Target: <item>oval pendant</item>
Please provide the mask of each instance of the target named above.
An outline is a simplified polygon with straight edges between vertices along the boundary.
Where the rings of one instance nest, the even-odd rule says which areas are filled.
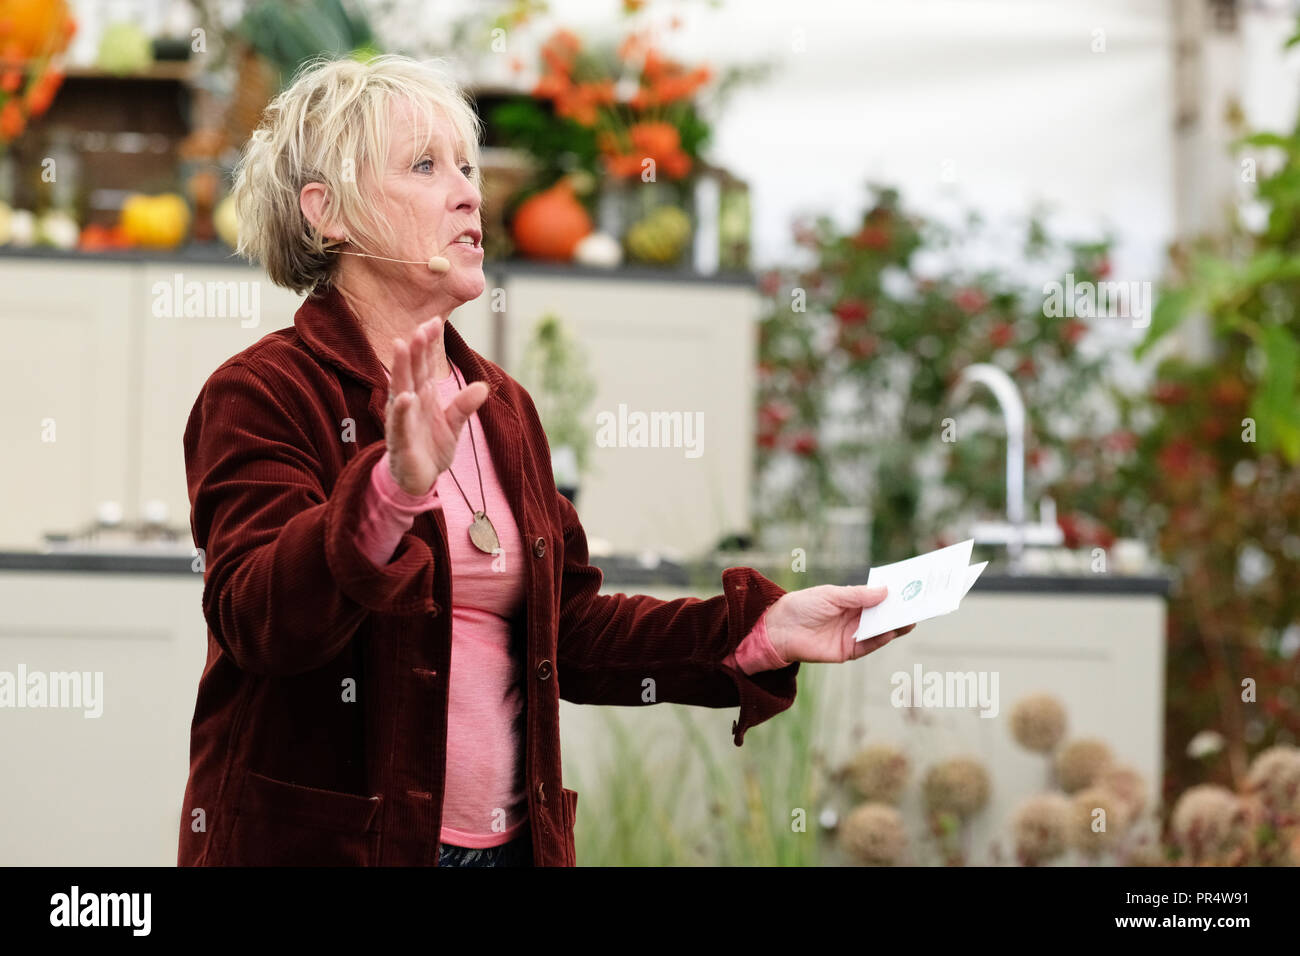
[[[474,512],[473,520],[468,529],[469,536],[472,542],[479,550],[493,555],[500,546],[498,537],[492,524],[483,511]]]

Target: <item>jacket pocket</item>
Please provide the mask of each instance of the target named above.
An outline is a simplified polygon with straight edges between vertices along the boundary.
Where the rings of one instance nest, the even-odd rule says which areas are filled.
[[[376,863],[382,795],[369,797],[314,788],[277,780],[248,770],[242,786],[225,864],[236,866],[364,866]]]
[[[564,809],[565,813],[563,838],[565,842],[565,852],[568,866],[576,866],[576,840],[575,836],[576,814],[576,809],[578,798],[577,792],[566,788],[562,788],[564,800]]]

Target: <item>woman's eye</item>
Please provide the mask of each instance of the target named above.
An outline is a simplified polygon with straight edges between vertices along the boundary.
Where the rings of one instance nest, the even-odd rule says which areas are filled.
[[[432,171],[433,160],[425,157],[417,162],[414,168],[418,170],[427,165],[429,167],[428,171]]]
[[[466,178],[472,178],[475,168],[473,165],[465,164],[460,168]]]

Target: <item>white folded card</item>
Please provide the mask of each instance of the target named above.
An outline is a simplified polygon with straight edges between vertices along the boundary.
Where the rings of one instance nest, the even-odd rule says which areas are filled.
[[[868,587],[887,586],[888,594],[882,603],[863,610],[855,640],[860,641],[901,627],[955,611],[988,562],[969,565],[974,539],[891,564],[872,568],[867,583]]]

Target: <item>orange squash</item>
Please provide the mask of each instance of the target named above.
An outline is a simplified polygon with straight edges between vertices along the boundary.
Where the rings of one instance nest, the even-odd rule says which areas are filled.
[[[514,240],[520,252],[528,258],[543,259],[571,260],[578,243],[592,232],[592,223],[584,207],[576,197],[571,183],[565,178],[548,189],[529,198],[518,207],[512,229]]]

